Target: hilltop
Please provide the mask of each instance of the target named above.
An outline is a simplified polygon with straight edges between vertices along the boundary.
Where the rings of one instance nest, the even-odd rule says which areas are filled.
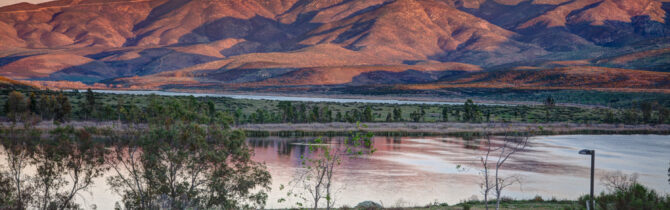
[[[452,87],[474,87],[540,89],[589,89],[667,92],[670,75],[670,1],[666,0],[431,0],[333,0],[311,1],[287,0],[58,0],[41,4],[21,3],[0,8],[0,76],[60,87],[94,85],[105,88],[155,89],[178,88],[201,89],[255,89],[279,87],[285,90],[308,90],[313,87],[336,86],[384,86],[401,89],[438,89]]]

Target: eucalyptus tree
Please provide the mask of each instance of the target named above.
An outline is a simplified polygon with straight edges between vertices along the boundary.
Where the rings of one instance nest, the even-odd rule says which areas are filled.
[[[97,105],[95,93],[89,88],[88,88],[85,95],[85,103],[82,108],[83,108],[85,114],[85,118],[88,119],[89,117],[93,117],[93,116],[96,111],[96,107]]]
[[[20,121],[22,117],[28,110],[29,112],[28,106],[28,102],[26,101],[26,97],[21,93],[17,91],[13,91],[11,92],[10,92],[6,101],[4,105],[4,111],[7,117],[13,122]]]
[[[83,208],[74,202],[74,198],[90,188],[93,183],[93,179],[101,176],[105,169],[103,157],[105,151],[101,145],[92,140],[92,136],[84,129],[75,129],[71,127],[59,127],[45,134],[28,123],[25,123],[23,128],[17,129],[12,127],[3,129],[2,136],[2,145],[6,156],[7,170],[3,169],[3,175],[10,178],[10,186],[12,203],[10,209],[76,209]],[[34,168],[35,173],[26,173],[27,168]]]
[[[194,102],[175,99],[171,101],[153,101],[147,111],[149,120],[146,127],[138,126],[130,127],[124,132],[115,134],[110,142],[114,147],[107,160],[115,175],[108,179],[108,184],[123,197],[122,204],[126,209],[144,209],[167,208],[173,209],[202,208],[228,209],[249,208],[256,208],[265,206],[271,178],[264,165],[253,161],[251,157],[252,152],[245,142],[245,136],[242,131],[230,129],[229,124],[233,122],[232,118],[222,112],[211,114],[199,112],[195,109],[181,109],[185,106],[195,106]]]
[[[104,156],[105,150],[102,145],[93,141],[91,134],[84,129],[75,129],[72,127],[60,127],[51,131],[47,139],[36,142],[33,148],[32,157],[32,163],[36,168],[37,173],[33,176],[35,187],[34,202],[34,206],[39,209],[77,209],[81,207],[74,201],[74,197],[81,192],[89,189],[93,184],[93,179],[102,176],[106,169],[104,166]]]
[[[30,165],[32,154],[31,147],[32,149],[35,140],[39,140],[41,136],[41,132],[33,128],[30,123],[25,123],[23,128],[17,128],[12,126],[1,129],[0,134],[0,139],[5,157],[5,167],[0,174],[9,179],[9,186],[5,186],[9,192],[5,193],[5,201],[11,203],[5,203],[2,208],[10,208],[22,209],[28,207],[32,200],[33,187],[30,177],[25,173],[24,169]]]

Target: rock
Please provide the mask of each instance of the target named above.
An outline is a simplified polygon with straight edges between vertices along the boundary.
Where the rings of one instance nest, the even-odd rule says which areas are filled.
[[[355,208],[364,209],[382,209],[383,207],[379,204],[375,202],[371,201],[365,201],[358,203],[355,207]]]

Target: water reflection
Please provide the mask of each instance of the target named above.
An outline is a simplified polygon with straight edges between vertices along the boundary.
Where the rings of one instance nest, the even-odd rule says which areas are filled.
[[[95,143],[92,135],[85,130],[76,130],[70,127],[55,129],[46,134],[34,129],[11,129],[2,130],[2,150],[6,167],[0,168],[0,178],[10,178],[0,183],[0,192],[3,196],[0,208],[7,209],[21,209],[25,208],[44,209],[76,209],[81,207],[74,199],[79,193],[88,189],[92,185],[95,178],[102,176],[106,169],[104,157],[105,150],[102,144]]]
[[[449,137],[430,137],[424,138],[402,137],[375,137],[373,141],[377,151],[371,156],[354,161],[344,161],[336,182],[346,187],[338,198],[340,204],[354,205],[359,202],[366,200],[378,201],[391,206],[400,201],[405,205],[424,205],[433,201],[447,202],[452,204],[475,196],[481,198],[479,186],[479,159],[483,151],[483,141],[477,138],[464,139]],[[667,183],[667,155],[670,150],[670,137],[651,135],[604,135],[600,136],[578,135],[568,136],[543,136],[531,138],[529,148],[512,157],[501,173],[512,174],[519,174],[523,176],[522,185],[510,187],[506,195],[517,198],[531,198],[538,194],[548,199],[554,197],[558,199],[574,199],[588,191],[589,160],[577,155],[578,150],[584,148],[593,148],[600,151],[601,157],[597,158],[597,175],[620,170],[626,173],[640,173],[640,181],[661,193],[670,192],[670,187]],[[273,175],[273,189],[290,181],[291,174],[299,168],[300,155],[305,155],[305,144],[312,138],[252,138],[247,140],[255,149],[255,160],[266,162],[270,171]],[[280,192],[273,190],[268,201],[269,207],[287,207],[274,201],[282,196]],[[341,141],[340,137],[326,138],[331,143],[336,144]],[[627,149],[627,148],[649,152],[643,156]],[[467,170],[458,170],[456,165],[463,165]],[[597,186],[597,192],[605,189],[601,186]],[[626,164],[626,162],[635,162],[636,166]]]
[[[405,137],[374,137],[373,141],[377,151],[373,155],[351,160],[346,158],[337,173],[335,183],[343,187],[336,196],[337,206],[344,205],[352,206],[364,200],[371,200],[388,205],[418,206],[437,201],[452,204],[475,196],[481,198],[479,186],[478,161],[482,151],[482,141],[476,138],[466,140],[450,137],[431,137],[427,138]],[[600,136],[572,135],[568,136],[543,136],[531,138],[530,147],[512,158],[503,173],[523,174],[523,185],[509,188],[505,195],[516,198],[531,198],[539,194],[545,198],[574,199],[588,191],[589,159],[576,154],[581,148],[592,148],[598,150],[596,175],[601,176],[606,173],[620,170],[624,173],[638,173],[640,182],[662,193],[670,192],[668,165],[670,148],[670,136],[646,135],[604,135]],[[50,195],[59,197],[74,183],[70,178],[76,168],[72,158],[64,158],[77,153],[79,157],[99,157],[99,152],[86,156],[81,151],[103,151],[83,149],[86,144],[70,145],[49,144],[52,149],[41,149],[25,139],[37,138],[36,134],[26,133],[20,135],[15,133],[17,141],[4,143],[0,159],[4,177],[0,177],[0,181],[13,177],[7,160],[29,160],[14,165],[24,170],[18,176],[23,177],[25,190],[45,189],[43,184],[31,183],[29,177],[45,177],[42,182],[56,184],[56,188],[50,188]],[[314,138],[247,138],[247,145],[254,151],[253,160],[265,163],[272,176],[272,182],[266,208],[282,208],[287,206],[276,201],[286,193],[278,190],[280,184],[287,184],[295,175],[300,166],[300,156],[309,155],[307,146]],[[113,191],[106,181],[119,173],[104,169],[102,174],[91,173],[90,182],[68,205],[79,205],[85,209],[95,204],[99,209],[113,209],[115,202],[123,200],[123,193]],[[82,133],[66,131],[62,139],[90,139],[94,142],[99,141],[95,135],[87,136]],[[328,144],[339,144],[344,137],[323,138]],[[24,197],[29,205],[44,206],[44,202],[36,203],[26,198],[32,198],[35,193],[29,193]],[[105,151],[109,155],[117,145],[108,145]],[[50,174],[44,172],[53,172],[59,176],[39,176],[38,173]],[[164,150],[191,154],[188,150]],[[457,170],[456,165],[463,165],[468,170]],[[38,135],[44,137],[54,137],[52,133]],[[597,184],[596,191],[604,190],[603,186]],[[40,170],[36,160],[45,165]],[[188,160],[198,160],[192,154]],[[62,154],[58,158],[47,155]],[[64,140],[50,143],[68,142]]]

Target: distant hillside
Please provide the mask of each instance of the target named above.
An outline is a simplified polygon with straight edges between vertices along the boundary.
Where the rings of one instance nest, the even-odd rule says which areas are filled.
[[[4,77],[0,77],[0,89],[6,89],[4,90],[11,89],[32,89],[33,87],[33,86],[17,81],[9,79]]]
[[[153,89],[186,87],[191,88],[247,88],[278,87],[302,89],[314,86],[364,86],[371,85],[427,87],[462,86],[516,87],[555,88],[592,88],[667,89],[667,74],[658,72],[670,72],[670,0],[358,0],[217,0],[59,0],[40,4],[21,3],[0,8],[0,76],[21,80],[35,80],[48,85],[96,85],[100,87]],[[506,81],[492,79],[480,80],[500,76],[511,77]],[[520,73],[519,69],[535,69]]]

